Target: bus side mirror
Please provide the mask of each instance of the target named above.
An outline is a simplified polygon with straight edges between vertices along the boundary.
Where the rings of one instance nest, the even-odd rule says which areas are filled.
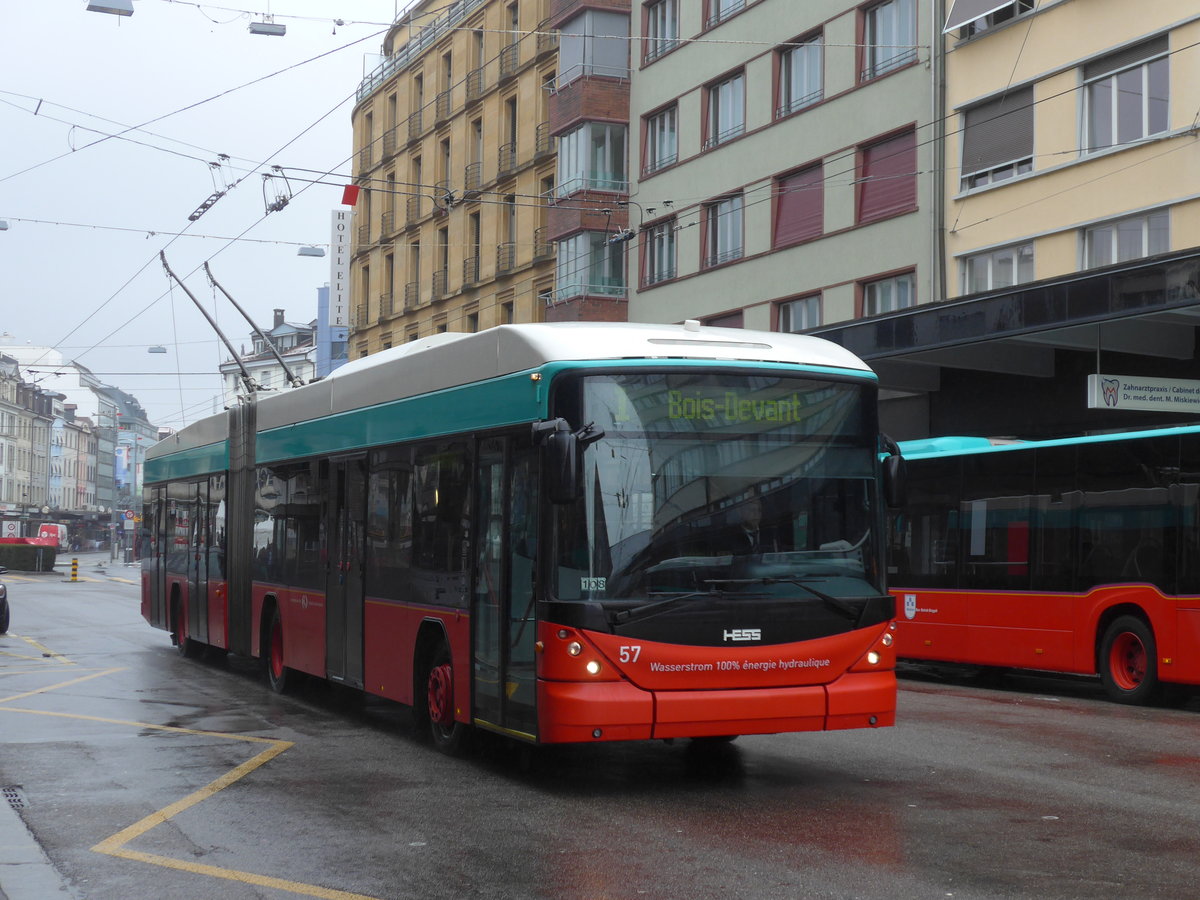
[[[533,424],[533,443],[542,445],[546,489],[550,501],[555,504],[567,504],[575,502],[582,494],[582,448],[604,436],[604,431],[594,429],[590,423],[576,432],[571,432],[569,424],[563,419],[557,419]]]
[[[907,483],[906,464],[904,458],[898,454],[885,457],[882,462],[883,468],[883,487],[884,497],[888,507],[895,509],[905,507],[907,500]]]

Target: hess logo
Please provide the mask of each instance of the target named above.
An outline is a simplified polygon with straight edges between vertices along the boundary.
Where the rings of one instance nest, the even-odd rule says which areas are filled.
[[[736,641],[756,641],[761,640],[761,629],[755,628],[745,628],[741,629],[728,629],[723,632],[725,642]]]

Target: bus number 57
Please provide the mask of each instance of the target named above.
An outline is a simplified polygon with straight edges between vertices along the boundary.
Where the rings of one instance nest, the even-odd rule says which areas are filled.
[[[641,649],[641,645],[628,645],[619,647],[619,655],[620,661],[624,663],[637,662],[640,656]]]

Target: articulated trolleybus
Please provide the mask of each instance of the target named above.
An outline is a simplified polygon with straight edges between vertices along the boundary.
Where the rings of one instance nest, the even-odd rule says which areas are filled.
[[[890,521],[890,577],[898,603],[896,648],[901,657],[976,665],[1099,675],[1107,694],[1118,703],[1150,702],[1164,683],[1200,685],[1200,427],[1177,427],[1044,441],[995,443],[985,438],[941,438],[900,443],[907,467],[908,503]]]
[[[151,553],[143,568],[143,616],[170,633],[184,656],[209,646],[264,660],[270,686],[282,692],[302,672],[411,705],[438,748],[453,753],[473,726],[541,743],[688,737],[722,739],[741,734],[892,726],[896,691],[891,625],[895,603],[884,586],[882,473],[898,474],[899,459],[879,454],[875,377],[861,361],[835,345],[811,337],[703,327],[576,323],[502,326],[475,334],[441,334],[351,362],[322,381],[244,404],[182,430],[147,454],[145,520]]]

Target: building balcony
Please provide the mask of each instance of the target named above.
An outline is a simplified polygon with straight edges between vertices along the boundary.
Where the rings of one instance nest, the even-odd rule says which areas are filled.
[[[535,132],[535,161],[540,161],[551,156],[555,153],[555,139],[550,130],[550,122],[543,122],[537,125]]]
[[[467,73],[465,84],[466,97],[468,103],[474,102],[483,96],[485,89],[485,71],[483,65]]]
[[[570,283],[557,288],[552,293],[553,303],[560,303],[573,298],[582,297],[597,297],[623,299],[627,298],[627,287],[624,282],[614,279],[599,279],[589,283],[581,282]]]
[[[520,46],[519,42],[514,42],[503,48],[500,54],[499,61],[500,79],[503,80],[513,77],[516,73],[519,67],[520,59]]]
[[[557,50],[559,45],[559,35],[551,31],[548,18],[539,23],[537,29],[536,54],[540,58]]]
[[[394,211],[390,210],[382,213],[381,226],[381,239],[386,235],[390,235],[396,233],[396,217]]]
[[[431,297],[435,300],[445,297],[449,294],[448,269],[443,268],[433,273]]]
[[[380,314],[380,319],[382,320],[394,315],[394,299],[392,291],[381,293],[379,302]]]
[[[404,291],[404,309],[406,312],[418,309],[420,298],[420,283],[415,281],[406,284]]]
[[[517,146],[515,142],[510,142],[500,146],[498,153],[498,177],[504,177],[514,172],[517,168]]]
[[[389,159],[395,156],[398,148],[398,141],[397,128],[391,128],[384,132],[382,143],[383,155],[384,159]]]
[[[417,222],[422,217],[422,202],[425,198],[418,196],[413,196],[406,199],[406,217],[407,223],[410,227]]]
[[[544,226],[538,228],[534,230],[533,251],[533,258],[535,262],[539,262],[549,260],[554,258],[556,254],[556,249],[555,244],[547,239],[548,229]]]
[[[497,245],[496,270],[498,274],[505,274],[511,272],[515,268],[516,246],[515,242],[507,242]]]
[[[464,259],[463,264],[463,282],[464,286],[476,285],[480,279],[480,257],[476,255]]]
[[[475,162],[466,166],[464,172],[464,198],[469,200],[473,199],[477,199],[480,195],[482,187],[482,162]]]
[[[435,119],[437,123],[441,123],[450,117],[451,107],[451,90],[441,91],[436,97],[435,102]]]
[[[410,143],[418,139],[423,131],[422,122],[422,111],[419,109],[411,115],[407,121],[407,130],[408,142]]]
[[[370,244],[370,223],[359,224],[357,228],[356,236],[359,249],[363,249]]]

